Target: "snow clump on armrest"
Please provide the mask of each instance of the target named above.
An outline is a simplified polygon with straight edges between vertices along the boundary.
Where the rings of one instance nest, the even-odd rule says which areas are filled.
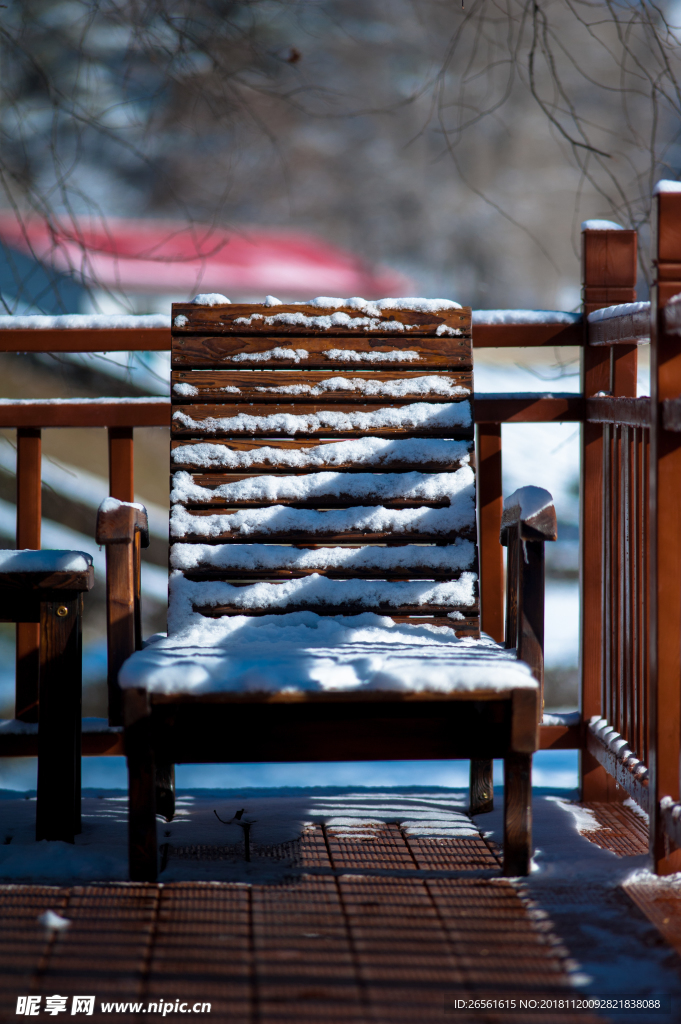
[[[590,219],[581,223],[581,231],[590,230],[624,230],[621,225],[609,220],[599,219]]]
[[[231,304],[230,299],[219,293],[202,293],[197,295],[191,300],[191,304],[196,305],[215,306],[213,305]]]
[[[0,550],[0,572],[55,572],[59,571],[76,572],[86,572],[93,563],[93,559],[90,554],[80,551],[58,550],[40,550],[24,549],[22,550]]]

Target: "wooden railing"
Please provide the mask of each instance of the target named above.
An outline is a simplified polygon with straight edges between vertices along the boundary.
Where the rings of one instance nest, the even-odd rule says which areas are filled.
[[[656,196],[657,276],[650,308],[608,309],[636,299],[636,232],[611,230],[583,232],[584,318],[574,323],[505,323],[473,325],[474,348],[580,346],[582,354],[581,394],[477,394],[474,410],[477,432],[481,612],[483,629],[500,642],[504,637],[504,561],[499,538],[502,504],[502,423],[581,422],[581,724],[544,725],[540,746],[581,749],[581,791],[585,800],[617,800],[631,794],[651,816],[651,847],[657,872],[681,870],[681,814],[679,766],[681,734],[681,305],[665,305],[681,288],[681,193]],[[108,428],[110,494],[125,501],[133,498],[133,431],[136,426],[167,425],[170,421],[170,401],[140,399],[126,401],[0,402],[0,426],[18,428],[18,546],[40,546],[40,430],[73,425]],[[122,351],[170,349],[170,330],[125,328],[116,330],[0,330],[0,351]],[[651,344],[651,398],[636,399],[637,345]],[[27,721],[35,717],[36,696],[17,673],[17,713]],[[120,752],[116,737],[84,735],[84,753]],[[15,736],[3,741],[0,753],[35,753],[33,736]],[[17,660],[35,651],[35,635],[18,634]],[[609,313],[590,323],[588,315],[606,307]]]

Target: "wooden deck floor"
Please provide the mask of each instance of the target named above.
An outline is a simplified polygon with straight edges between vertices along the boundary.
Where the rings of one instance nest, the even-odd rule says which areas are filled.
[[[111,1019],[101,1009],[102,1001],[142,1003],[137,1011],[128,1009],[123,1019],[148,1020],[148,1003],[171,1003],[174,1009],[165,1016],[178,1020],[175,1003],[211,1003],[210,1019],[239,1024],[418,1024],[449,1019],[444,1006],[455,1000],[575,997],[569,976],[571,964],[545,913],[533,906],[522,884],[500,878],[498,852],[483,839],[410,839],[395,825],[384,825],[369,840],[347,828],[341,836],[320,826],[308,828],[295,850],[297,873],[270,884],[179,882],[164,885],[116,884],[58,887],[22,885],[0,887],[1,1020],[14,1021],[17,995],[67,996],[69,1017],[73,995],[96,995],[95,1019]],[[559,1021],[565,1024],[594,1018],[582,1013],[459,1011],[452,1018],[460,1022]],[[49,908],[71,921],[63,931],[48,933],[35,919]],[[169,852],[172,857],[221,856],[221,851],[186,848]]]

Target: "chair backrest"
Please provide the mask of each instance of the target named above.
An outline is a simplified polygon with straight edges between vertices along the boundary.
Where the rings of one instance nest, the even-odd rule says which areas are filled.
[[[187,607],[209,616],[310,611],[331,616],[374,612],[403,621],[450,626],[461,636],[479,634],[472,397],[471,309],[432,300],[384,300],[380,302],[317,300],[309,304],[284,305],[270,299],[264,305],[176,304],[172,315],[171,568],[182,572],[172,580],[169,627],[176,632]]]

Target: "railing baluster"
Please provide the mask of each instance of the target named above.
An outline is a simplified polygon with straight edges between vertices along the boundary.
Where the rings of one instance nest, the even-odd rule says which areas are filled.
[[[639,468],[639,437],[641,430],[635,426],[632,430],[631,457],[631,506],[630,541],[630,601],[629,610],[631,637],[630,656],[632,724],[630,742],[635,752],[640,757],[641,747],[639,701],[640,680],[639,667],[639,637],[640,633],[639,612],[640,603],[639,596],[640,583],[638,570],[640,555],[639,528],[640,517],[639,513],[640,491]]]
[[[481,629],[501,643],[504,639],[504,551],[499,538],[503,505],[502,488],[502,468],[501,423],[480,423],[477,428],[477,484],[478,496],[481,623]]]
[[[612,689],[610,685],[610,661],[611,653],[610,638],[611,632],[610,609],[611,502],[611,444],[612,428],[608,423],[603,426],[603,452],[602,547],[602,652],[601,685],[602,691],[601,702],[602,712],[608,721],[612,721],[613,713],[612,698]]]
[[[17,428],[17,517],[16,544],[18,549],[41,549],[41,429]],[[28,722],[37,722],[39,713],[39,661],[40,623],[18,623],[16,627],[16,637],[15,718]]]

